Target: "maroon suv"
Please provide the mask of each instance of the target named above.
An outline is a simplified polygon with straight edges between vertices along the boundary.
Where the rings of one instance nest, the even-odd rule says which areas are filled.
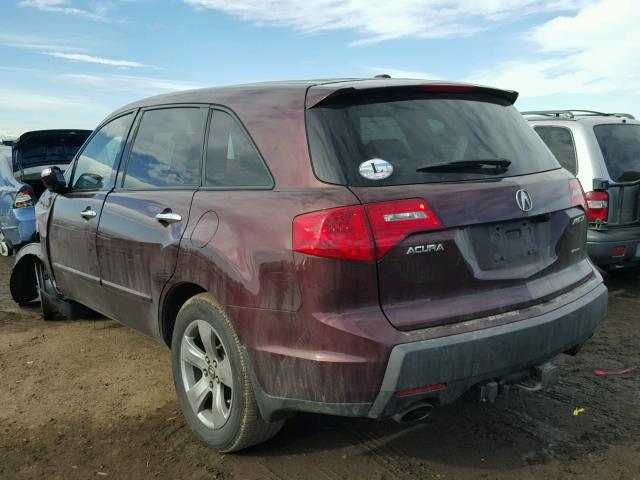
[[[297,411],[409,421],[425,418],[433,406],[453,401],[471,389],[486,401],[511,384],[547,385],[558,373],[548,361],[560,353],[575,353],[590,336],[607,311],[607,289],[586,255],[586,223],[581,184],[560,166],[515,108],[516,92],[461,84],[383,79],[280,82],[188,91],[147,99],[127,106],[110,115],[88,140],[63,178],[55,168],[42,173],[49,191],[37,205],[41,248],[27,249],[17,261],[36,260],[40,296],[46,317],[79,303],[164,342],[171,348],[175,386],[186,419],[198,437],[220,451],[235,451],[271,438],[288,415]]]

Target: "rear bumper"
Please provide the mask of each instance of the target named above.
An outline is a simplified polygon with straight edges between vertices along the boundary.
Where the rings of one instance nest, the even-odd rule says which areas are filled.
[[[456,399],[472,386],[488,380],[497,380],[509,383],[508,378],[521,379],[521,375],[536,366],[545,363],[559,354],[580,346],[588,339],[606,314],[608,298],[606,287],[602,283],[582,297],[551,312],[525,320],[482,330],[395,346],[392,351],[380,391],[367,416],[373,418],[386,418],[420,400],[438,403],[448,403]],[[396,397],[397,392],[436,384],[447,384],[446,390],[427,394]]]
[[[536,367],[542,365],[561,353],[578,349],[593,333],[606,314],[608,298],[607,290],[598,274],[592,281],[567,294],[572,300],[552,310],[514,322],[477,330],[429,339],[398,344],[392,348],[381,379],[381,386],[370,402],[355,403],[316,401],[274,396],[265,392],[251,369],[256,397],[263,418],[270,421],[285,418],[292,410],[344,416],[388,418],[420,401],[436,404],[451,403],[476,384],[494,380],[503,385],[524,380],[533,373]],[[436,384],[446,384],[447,388],[441,391],[397,397],[396,392]],[[328,384],[335,388],[345,384],[345,370],[332,374]],[[316,381],[316,389],[323,394],[322,383],[322,377]],[[299,372],[289,372],[290,377],[296,378]]]
[[[587,240],[588,253],[592,261],[597,265],[602,267],[611,266],[625,266],[640,263],[640,228],[624,228],[599,231],[589,230]],[[619,247],[621,246],[625,248],[624,255],[614,257],[612,253],[614,247]]]

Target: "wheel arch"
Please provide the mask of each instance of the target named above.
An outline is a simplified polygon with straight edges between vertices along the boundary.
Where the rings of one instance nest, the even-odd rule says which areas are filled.
[[[159,328],[164,342],[170,349],[172,338],[172,334],[178,312],[187,300],[198,294],[208,292],[202,286],[192,282],[185,281],[172,285],[163,296],[162,303],[160,309],[160,315]]]
[[[10,290],[13,300],[17,303],[22,305],[31,301],[35,300],[38,295],[34,267],[36,260],[44,263],[40,243],[30,243],[21,248],[16,255],[14,266],[11,273],[10,280]]]

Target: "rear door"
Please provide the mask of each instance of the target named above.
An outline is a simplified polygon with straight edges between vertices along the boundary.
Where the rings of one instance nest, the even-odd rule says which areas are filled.
[[[405,330],[434,326],[513,311],[554,297],[586,280],[593,272],[585,254],[586,224],[581,192],[568,172],[563,170],[534,132],[505,98],[484,92],[447,92],[445,85],[432,93],[427,90],[361,92],[350,99],[346,94],[307,110],[307,121],[312,158],[316,174],[323,180],[348,185],[365,207],[376,244],[379,296],[382,309],[393,326]]]
[[[105,197],[114,184],[119,159],[133,119],[134,113],[129,113],[110,121],[98,129],[79,154],[69,181],[69,187],[66,193],[57,195],[49,219],[48,232],[41,232],[42,242],[48,238],[49,257],[57,285],[70,298],[105,313],[104,303],[99,295],[100,291],[99,270],[96,249],[96,232]]]
[[[111,316],[145,333],[153,335],[157,329],[158,302],[162,289],[172,275],[176,265],[180,241],[188,221],[193,195],[200,185],[205,126],[209,109],[196,106],[181,106],[170,108],[153,108],[142,111],[125,168],[118,181],[118,187],[108,195],[101,216],[97,242],[103,294],[109,304]]]

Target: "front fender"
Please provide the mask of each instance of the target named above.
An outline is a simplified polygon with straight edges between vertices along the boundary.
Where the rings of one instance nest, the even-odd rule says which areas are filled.
[[[28,303],[34,300],[38,297],[37,283],[34,266],[37,261],[43,262],[41,247],[40,243],[30,243],[21,248],[16,255],[14,266],[11,273],[10,280],[10,289],[11,295],[14,301],[21,305]]]

